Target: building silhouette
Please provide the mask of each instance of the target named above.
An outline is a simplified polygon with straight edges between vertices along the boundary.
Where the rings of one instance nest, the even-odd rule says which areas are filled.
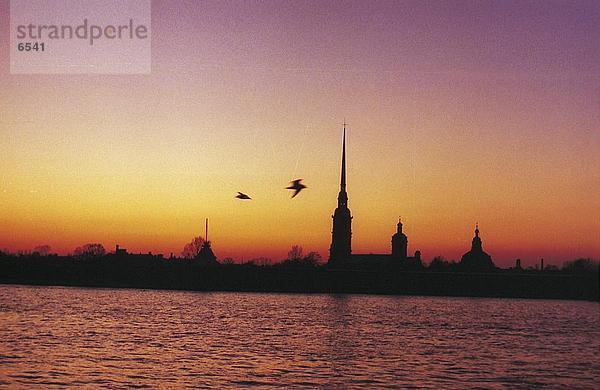
[[[346,190],[346,141],[345,128],[346,124],[344,122],[342,152],[340,191],[338,195],[338,205],[334,212],[333,218],[332,241],[330,248],[330,262],[335,263],[339,263],[350,257],[351,253],[351,226],[352,218],[351,213],[348,207],[348,196]]]
[[[471,250],[462,256],[460,264],[464,270],[475,271],[488,271],[496,268],[490,255],[483,251],[482,246],[482,241],[479,235],[478,223],[476,224],[475,231],[475,235],[472,241]]]
[[[517,260],[516,258],[515,265],[514,269],[521,270],[522,270],[521,260],[519,257]]]
[[[403,225],[400,218],[397,227],[397,231],[392,237],[391,244],[392,242],[392,257],[395,259],[405,260],[407,257],[408,238],[402,231]]]
[[[127,250],[124,248],[122,248],[117,244],[115,248],[115,255],[120,256],[127,255]]]
[[[205,221],[205,240],[202,246],[195,259],[199,262],[206,265],[214,265],[218,264],[216,255],[214,253],[211,247],[211,243],[208,239],[208,217]]]
[[[395,264],[419,268],[422,266],[421,261],[421,255],[420,251],[416,251],[414,257],[408,257],[408,237],[402,232],[403,223],[399,220],[396,233],[392,235],[391,243],[392,249],[391,254],[352,254],[351,246],[352,234],[351,225],[353,217],[348,206],[348,196],[346,188],[346,123],[344,123],[342,149],[340,190],[338,195],[337,206],[332,217],[333,221],[332,238],[330,249],[329,265],[335,267],[360,266]]]
[[[212,265],[217,264],[217,260],[216,256],[212,250],[210,241],[205,241],[202,246],[197,256],[196,255],[196,260],[197,260],[203,264],[210,265]]]
[[[119,244],[116,244],[114,253],[110,253],[106,254],[106,258],[110,261],[111,260],[117,260],[122,262],[126,262],[130,264],[146,264],[150,262],[162,261],[164,258],[163,254],[153,254],[152,252],[142,253],[130,253],[126,248],[122,248]]]

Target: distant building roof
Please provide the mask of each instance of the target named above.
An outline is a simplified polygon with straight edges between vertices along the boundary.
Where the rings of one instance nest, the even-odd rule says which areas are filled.
[[[213,264],[217,264],[217,258],[213,251],[212,252],[210,241],[205,241],[202,246],[197,256],[196,255],[196,260],[208,265]]]
[[[481,271],[494,269],[496,268],[494,264],[490,255],[483,251],[482,246],[482,241],[479,235],[479,231],[478,226],[476,223],[475,235],[472,241],[472,246],[470,251],[465,253],[462,257],[460,263],[462,267],[466,270],[474,270]]]

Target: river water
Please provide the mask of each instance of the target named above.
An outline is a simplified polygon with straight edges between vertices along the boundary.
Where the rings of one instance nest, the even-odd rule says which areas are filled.
[[[122,387],[213,387],[220,388],[261,387],[478,388],[600,388],[600,304],[592,302],[469,298],[227,293],[8,286],[0,286],[0,386],[21,387],[78,386],[117,388]]]

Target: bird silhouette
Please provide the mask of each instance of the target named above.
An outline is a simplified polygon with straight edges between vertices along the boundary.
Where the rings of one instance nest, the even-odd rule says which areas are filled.
[[[234,197],[236,198],[244,200],[251,200],[252,198],[248,196],[248,195],[241,192],[238,192],[236,196]]]
[[[294,184],[292,184],[285,189],[288,189],[295,190],[294,194],[290,197],[293,198],[299,194],[304,188],[306,188],[308,187],[303,184],[300,182],[304,179],[297,179],[290,182]]]

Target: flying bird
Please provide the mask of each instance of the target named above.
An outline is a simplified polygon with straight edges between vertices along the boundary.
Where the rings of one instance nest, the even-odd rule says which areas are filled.
[[[304,179],[297,179],[290,182],[294,184],[292,184],[285,189],[288,189],[295,190],[294,194],[290,197],[293,198],[299,194],[304,188],[306,188],[308,187],[303,184],[300,182]]]
[[[248,195],[241,192],[238,192],[236,196],[234,197],[236,198],[244,200],[251,200],[251,196],[250,198]]]

